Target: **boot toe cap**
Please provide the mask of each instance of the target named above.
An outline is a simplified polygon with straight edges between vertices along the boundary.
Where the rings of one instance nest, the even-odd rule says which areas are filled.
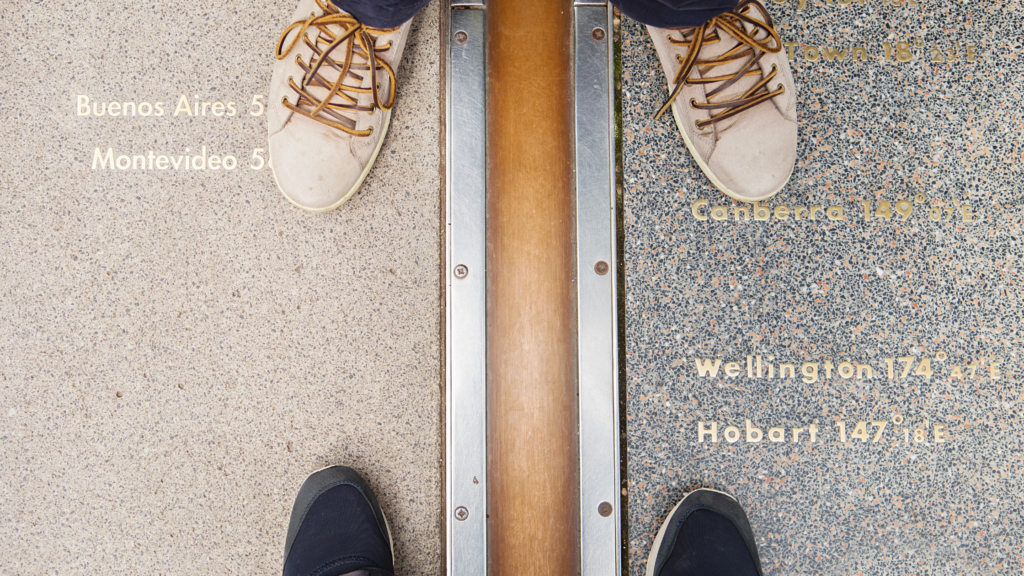
[[[309,211],[325,211],[337,207],[351,196],[364,175],[364,168],[352,153],[348,136],[326,127],[311,126],[315,121],[295,115],[283,129],[270,137],[269,146],[273,172],[278,186],[285,197],[296,206]]]
[[[775,113],[759,122],[746,122],[735,125],[720,137],[708,161],[709,168],[718,180],[715,184],[728,195],[740,201],[751,202],[763,200],[771,197],[783,188],[788,181],[795,165],[797,138],[797,124]]]

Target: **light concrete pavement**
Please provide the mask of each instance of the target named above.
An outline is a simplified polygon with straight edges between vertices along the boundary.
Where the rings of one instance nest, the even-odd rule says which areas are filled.
[[[287,522],[295,492],[307,474],[328,464],[349,464],[363,473],[377,492],[396,537],[397,568],[401,574],[439,574],[442,566],[443,427],[440,324],[440,5],[434,3],[417,16],[399,75],[399,96],[387,141],[361,193],[340,209],[322,216],[303,213],[279,195],[268,168],[254,169],[266,147],[266,121],[253,97],[267,94],[275,43],[294,9],[290,0],[170,3],[89,0],[70,4],[19,2],[0,10],[4,49],[0,51],[0,113],[6,119],[0,156],[0,544],[0,574],[278,574]],[[107,150],[132,160],[132,168],[102,167]],[[178,110],[182,94],[199,115]],[[80,95],[88,98],[88,113],[80,115]]]

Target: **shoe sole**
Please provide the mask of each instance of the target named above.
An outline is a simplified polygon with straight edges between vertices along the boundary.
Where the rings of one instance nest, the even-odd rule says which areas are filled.
[[[677,510],[687,499],[691,495],[697,491],[686,493],[686,494],[666,516],[652,545],[646,565],[645,576],[655,576],[654,572],[657,555],[669,525]],[[735,497],[722,491],[704,488],[704,491],[716,492],[736,501]]]
[[[285,193],[278,180],[271,164],[271,170],[274,175],[274,181],[282,195],[293,205],[305,211],[313,213],[321,213],[330,211],[339,207],[347,201],[356,193],[363,183],[374,165],[381,149],[389,129],[391,114],[392,110],[388,110],[385,115],[382,132],[375,149],[369,161],[354,186],[338,201],[328,207],[320,208],[312,208],[304,206],[296,202]]]
[[[290,518],[288,531],[286,536],[285,559],[287,559],[292,544],[304,517],[300,517],[297,522],[293,522],[295,510],[300,509],[307,510],[312,503],[324,490],[326,486],[335,483],[338,479],[330,479],[326,482],[322,479],[314,479],[319,473],[332,469],[338,469],[338,473],[344,476],[343,480],[349,483],[358,484],[361,490],[375,512],[379,512],[384,524],[392,556],[394,559],[394,543],[388,519],[376,499],[375,495],[359,474],[354,470],[347,467],[334,465],[322,468],[311,473],[300,488],[299,494],[293,507],[292,518]],[[311,488],[306,486],[312,482]]]
[[[761,197],[752,198],[744,197],[732,191],[719,180],[713,173],[710,168],[703,160],[688,137],[687,132],[683,127],[683,123],[674,103],[671,108],[677,127],[681,134],[688,150],[693,158],[706,176],[718,190],[727,196],[733,199],[741,202],[752,203],[769,199],[777,194],[788,184],[795,166],[790,168],[792,169],[786,179],[780,187],[774,191]]]

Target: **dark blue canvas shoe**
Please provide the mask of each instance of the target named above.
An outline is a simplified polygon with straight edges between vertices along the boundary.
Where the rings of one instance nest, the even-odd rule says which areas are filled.
[[[744,511],[732,496],[715,490],[700,489],[686,495],[674,508],[661,527],[655,539],[647,564],[646,576],[763,576],[753,532]]]
[[[360,475],[349,467],[332,466],[313,473],[305,480],[298,493],[290,518],[285,547],[283,576],[339,576],[359,570],[366,570],[370,576],[393,576],[393,545],[387,521],[372,491]]]

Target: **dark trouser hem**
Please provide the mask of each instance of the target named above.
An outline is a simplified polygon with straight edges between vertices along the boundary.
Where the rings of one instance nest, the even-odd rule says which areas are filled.
[[[675,28],[700,26],[709,20],[721,14],[736,8],[739,0],[611,0],[612,4],[616,6],[623,14],[643,24],[659,28]]]
[[[397,27],[407,22],[431,0],[331,0],[334,5],[341,10],[353,15],[364,25],[376,28],[383,28],[388,29]]]
[[[610,0],[625,15],[644,24],[660,28],[673,28],[698,26],[723,13],[733,9],[737,6],[738,0]],[[406,23],[431,0],[331,0],[336,7],[355,16],[364,25],[377,28],[393,28]]]

